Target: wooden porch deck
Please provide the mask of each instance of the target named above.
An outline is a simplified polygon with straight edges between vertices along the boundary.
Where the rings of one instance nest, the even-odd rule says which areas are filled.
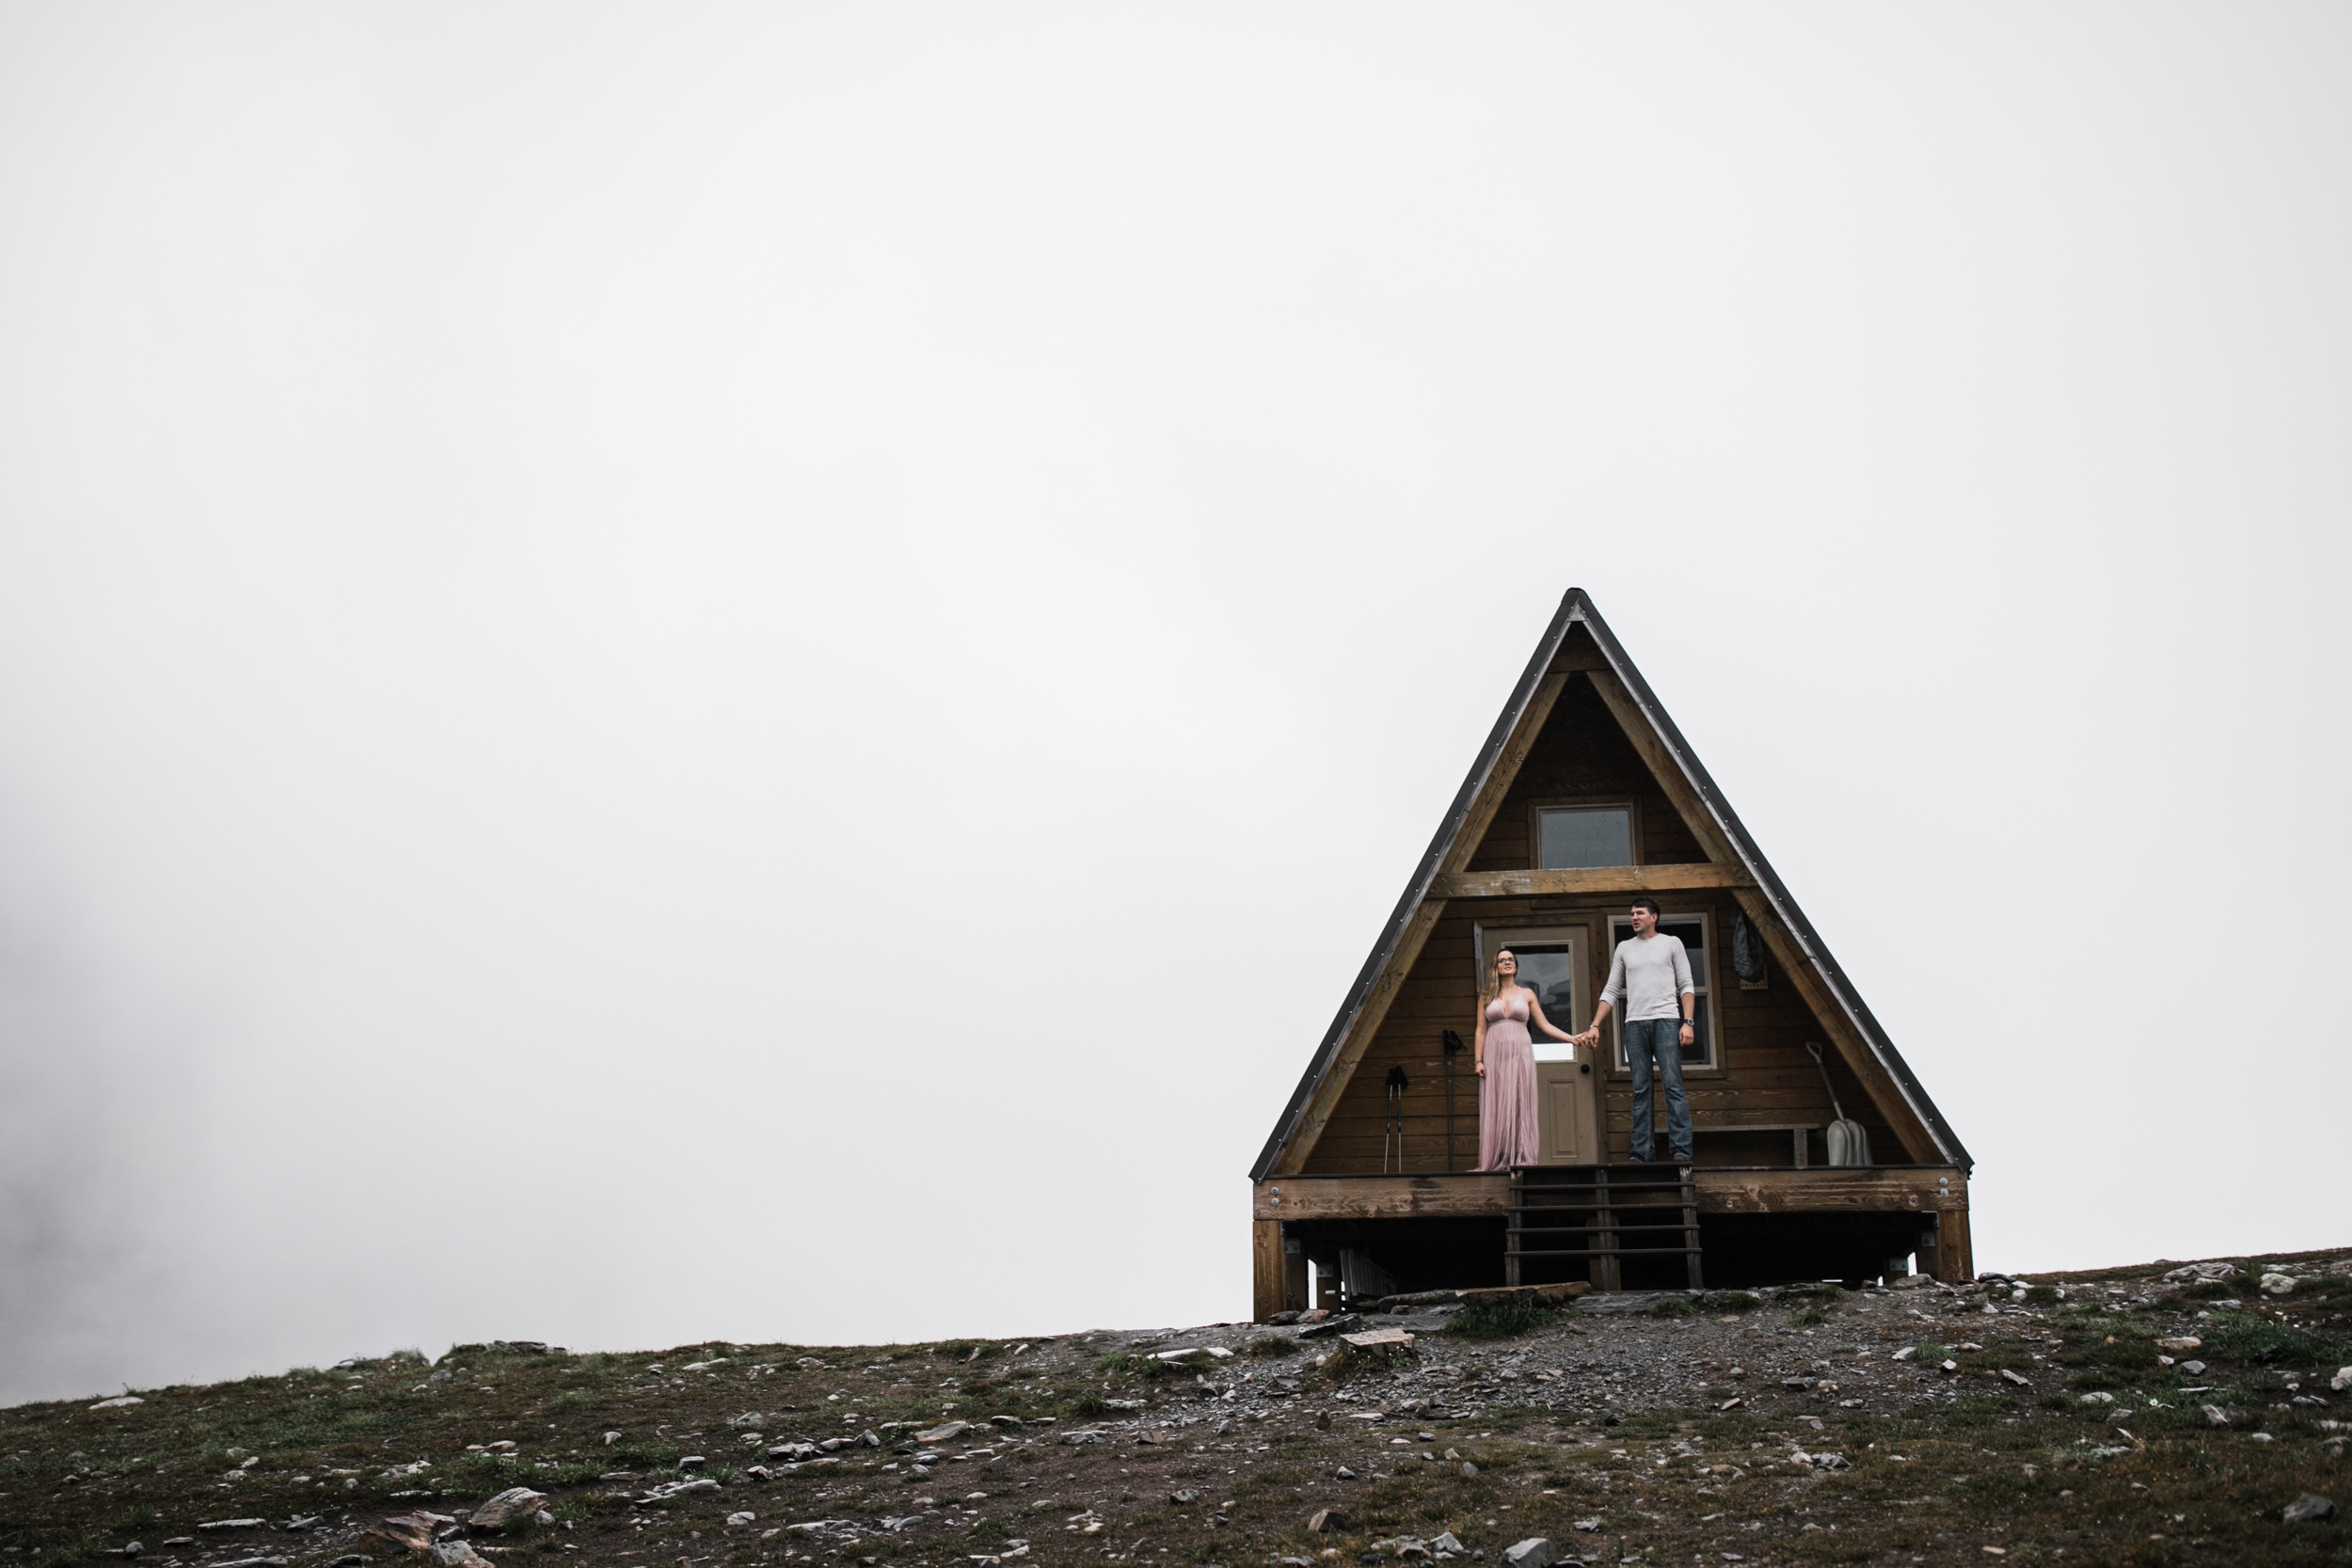
[[[1875,1165],[1857,1167],[1767,1167],[1697,1166],[1692,1169],[1702,1213],[1864,1212],[1966,1212],[1967,1173],[1953,1165]],[[1501,1216],[1508,1211],[1509,1174],[1495,1172],[1417,1175],[1332,1175],[1275,1177],[1253,1183],[1252,1218],[1261,1221],[1332,1218],[1369,1219],[1423,1216]]]
[[[1924,1253],[1920,1261],[1939,1281],[1957,1282],[1972,1276],[1967,1172],[1957,1165],[1788,1166],[1754,1167],[1701,1165],[1692,1167],[1698,1213],[1726,1215],[1915,1213],[1936,1218],[1932,1262]],[[1449,1217],[1503,1219],[1510,1212],[1511,1176],[1501,1172],[1411,1175],[1331,1175],[1271,1177],[1252,1183],[1252,1219],[1262,1243],[1261,1272],[1279,1277],[1281,1223],[1326,1220],[1370,1221]]]

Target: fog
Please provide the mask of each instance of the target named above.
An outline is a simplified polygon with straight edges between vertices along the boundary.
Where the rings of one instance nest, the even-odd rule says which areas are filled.
[[[0,1400],[90,1395],[501,1336],[600,1348],[1039,1333],[1248,1315],[1247,1171],[1565,589],[1595,599],[1972,1152],[1978,1264],[2015,1271],[2344,1243],[2346,512],[2352,498],[2352,14],[2339,8],[72,6],[0,12]]]

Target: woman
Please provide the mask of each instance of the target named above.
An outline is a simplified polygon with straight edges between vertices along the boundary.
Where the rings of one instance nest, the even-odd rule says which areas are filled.
[[[1477,1019],[1473,1045],[1474,1069],[1481,1081],[1480,1171],[1497,1171],[1539,1162],[1535,1069],[1529,1028],[1530,1022],[1553,1038],[1573,1044],[1575,1037],[1549,1024],[1534,991],[1517,984],[1517,958],[1506,948],[1495,957],[1492,994]]]

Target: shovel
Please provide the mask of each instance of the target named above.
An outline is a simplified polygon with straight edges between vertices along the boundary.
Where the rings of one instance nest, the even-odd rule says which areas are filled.
[[[1871,1164],[1867,1131],[1858,1123],[1845,1117],[1827,1072],[1820,1043],[1808,1041],[1804,1044],[1820,1070],[1836,1119],[1830,1124],[1826,1132],[1828,1164],[1833,1166],[1858,1166]]]

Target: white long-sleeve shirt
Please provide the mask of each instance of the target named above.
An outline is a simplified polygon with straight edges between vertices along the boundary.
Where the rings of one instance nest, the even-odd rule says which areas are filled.
[[[1681,1018],[1680,996],[1696,991],[1685,946],[1677,937],[1655,932],[1648,938],[1629,938],[1616,945],[1601,1000],[1629,1021]]]

